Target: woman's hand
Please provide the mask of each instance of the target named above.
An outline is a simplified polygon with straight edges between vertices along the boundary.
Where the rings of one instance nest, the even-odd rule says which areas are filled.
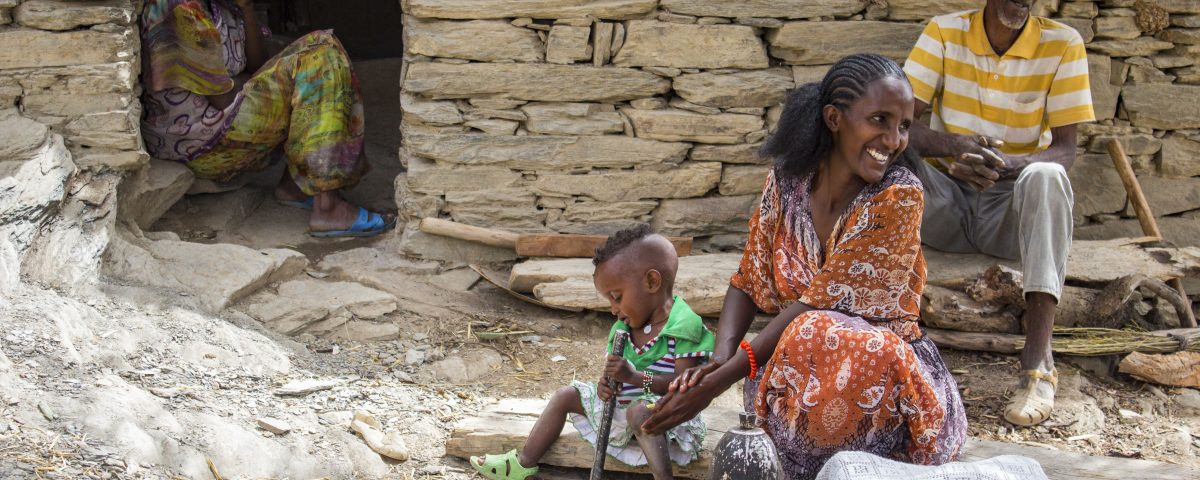
[[[684,393],[693,388],[704,378],[722,365],[724,363],[714,360],[702,365],[690,368],[686,370],[675,378],[669,385],[668,392],[673,392]]]
[[[611,354],[607,356],[603,377],[627,384],[640,384],[639,374],[627,360],[622,357]]]
[[[657,401],[651,415],[641,426],[644,432],[654,435],[659,435],[699,415],[722,392],[718,390],[711,378],[707,383],[701,382],[685,394],[673,390]]]

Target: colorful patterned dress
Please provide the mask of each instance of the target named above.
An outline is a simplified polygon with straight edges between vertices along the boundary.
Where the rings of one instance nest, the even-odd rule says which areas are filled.
[[[746,383],[755,408],[778,449],[789,478],[812,479],[831,455],[844,450],[861,451],[916,464],[942,464],[956,458],[966,436],[966,417],[956,385],[932,341],[922,335],[917,323],[926,272],[919,235],[923,204],[921,183],[906,167],[891,166],[881,182],[864,187],[836,223],[826,245],[822,245],[813,226],[809,203],[811,178],[779,179],[772,173],[767,180],[760,207],[751,219],[749,239],[739,268],[730,284],[748,294],[760,310],[774,314],[798,301],[815,308],[795,318],[783,332],[772,358],[766,363],[758,380]]]
[[[208,0],[207,6],[196,0],[148,0],[143,11],[141,30],[143,44],[145,93],[142,129],[147,149],[155,158],[183,162],[201,178],[226,182],[241,173],[265,168],[273,151],[286,155],[290,175],[307,195],[354,186],[368,167],[363,155],[364,118],[362,102],[348,56],[331,31],[316,31],[299,38],[255,72],[226,109],[219,109],[210,104],[206,96],[228,93],[236,85],[233,79],[246,68],[244,24],[239,7],[227,0]]]
[[[703,324],[700,318],[681,297],[676,296],[666,324],[658,335],[643,346],[627,345],[623,357],[630,362],[638,372],[648,372],[652,375],[667,375],[675,372],[675,364],[678,359],[695,358],[705,361],[712,355],[715,337]],[[628,465],[637,466],[647,465],[646,457],[633,435],[633,431],[627,423],[625,409],[636,400],[657,401],[659,395],[645,395],[641,385],[622,384],[618,394],[618,409],[614,412],[607,451],[614,458]],[[702,449],[707,430],[701,418],[698,416],[666,432],[669,455],[673,463],[686,465],[697,458]],[[597,436],[594,425],[599,425],[605,403],[598,398],[596,384],[576,381],[572,385],[579,392],[585,415],[571,414],[571,421],[584,438],[595,447]],[[616,331],[630,331],[625,323],[618,321],[613,325],[608,337],[609,353]]]

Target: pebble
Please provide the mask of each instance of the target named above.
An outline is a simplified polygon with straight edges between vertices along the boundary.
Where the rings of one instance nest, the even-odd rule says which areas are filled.
[[[49,405],[43,402],[39,402],[37,407],[40,412],[46,419],[50,421],[54,421],[57,417],[55,413]]]
[[[407,351],[405,355],[405,363],[411,366],[415,366],[423,364],[426,356],[424,351],[414,348]]]
[[[291,431],[291,426],[286,421],[270,417],[261,417],[256,420],[259,427],[274,434],[281,435],[285,434]]]
[[[1185,388],[1180,394],[1174,397],[1174,401],[1179,405],[1188,408],[1196,410],[1200,410],[1200,390]]]
[[[566,361],[567,359],[565,356],[561,355],[556,355],[550,358],[551,361],[557,363]]]
[[[1123,423],[1132,423],[1137,421],[1143,418],[1143,415],[1131,410],[1125,409],[1119,409],[1118,412]]]
[[[319,380],[314,379],[310,380],[305,380],[290,382],[281,387],[275,391],[275,395],[284,396],[301,396],[320,391],[331,389],[339,384],[339,381],[329,380]]]

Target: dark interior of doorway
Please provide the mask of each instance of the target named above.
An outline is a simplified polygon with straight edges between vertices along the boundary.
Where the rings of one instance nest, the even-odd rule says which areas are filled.
[[[351,57],[364,100],[366,127],[366,152],[372,168],[358,186],[346,193],[346,197],[357,204],[388,210],[394,209],[394,180],[403,169],[399,161],[400,132],[399,77],[403,52],[401,11],[398,0],[255,0],[257,14],[266,20],[274,36],[271,43],[277,48],[281,48],[294,39],[314,30],[332,29]]]
[[[353,59],[400,58],[403,53],[401,34],[401,12],[398,0],[257,0],[259,10],[266,8],[271,30],[292,37],[317,29],[333,29]]]

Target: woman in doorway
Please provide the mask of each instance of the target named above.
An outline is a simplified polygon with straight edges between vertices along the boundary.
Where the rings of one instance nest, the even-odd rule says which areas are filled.
[[[790,95],[777,129],[761,151],[776,160],[766,182],[760,206],[750,221],[750,235],[739,270],[732,277],[721,314],[713,363],[689,370],[676,379],[643,428],[655,434],[699,414],[715,397],[746,376],[747,408],[755,408],[779,452],[789,479],[813,478],[831,455],[844,450],[863,451],[912,463],[939,464],[955,459],[966,435],[966,418],[957,388],[932,341],[922,335],[916,320],[926,272],[919,237],[923,206],[922,185],[906,165],[911,160],[907,148],[914,96],[904,74],[895,62],[875,54],[847,56],[832,67],[821,82],[805,85]],[[756,309],[778,314],[752,342],[743,341]]]
[[[274,193],[281,202],[310,210],[309,234],[324,237],[376,235],[394,226],[394,219],[347,203],[337,191],[354,186],[368,168],[363,149],[363,106],[348,56],[331,31],[316,31],[301,37],[271,59],[267,57],[263,35],[254,13],[252,0],[147,0],[142,17],[144,104],[143,133],[148,151],[156,158],[183,162],[200,178],[225,182],[240,174],[266,168],[274,155],[281,154],[287,158],[287,169]]]

